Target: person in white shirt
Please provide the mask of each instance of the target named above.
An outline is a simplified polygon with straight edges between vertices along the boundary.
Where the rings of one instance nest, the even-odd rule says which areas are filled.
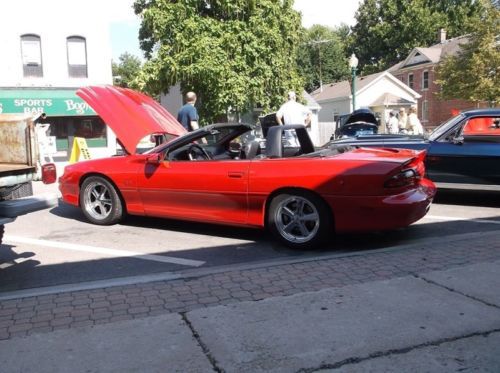
[[[406,113],[406,111],[404,107],[401,107],[399,111],[398,119],[399,125],[399,133],[404,134],[408,133],[407,132],[408,117]]]
[[[296,93],[291,90],[288,94],[288,101],[280,107],[276,115],[277,121],[280,125],[285,124],[302,124],[306,126],[310,126],[312,113],[308,108],[301,104],[296,101]]]
[[[282,105],[276,114],[277,123],[281,125],[301,124],[306,126],[306,127],[310,126],[312,114],[311,110],[296,101],[296,94],[294,91],[288,92],[288,101]],[[285,138],[291,146],[300,146],[294,130],[285,131]]]
[[[424,134],[424,130],[422,125],[416,114],[417,110],[413,105],[410,109],[408,117],[408,125],[409,133],[415,135],[422,135]]]
[[[389,119],[387,123],[387,132],[390,134],[398,134],[399,132],[399,122],[395,112],[393,111],[392,110],[389,114]]]

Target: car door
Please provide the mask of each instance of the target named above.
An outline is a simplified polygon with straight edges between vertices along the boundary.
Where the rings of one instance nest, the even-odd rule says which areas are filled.
[[[138,174],[138,188],[143,204],[146,215],[202,221],[241,224],[245,224],[247,219],[247,200],[249,160],[205,160],[203,161],[164,161],[157,164],[146,163],[143,170]]]
[[[481,132],[477,131],[479,119],[484,120],[484,118],[474,118],[463,123],[463,128],[453,136],[441,141],[435,141],[431,143],[427,157],[427,166],[429,177],[441,187],[458,187],[465,189],[500,190],[500,131],[490,130],[488,126]]]

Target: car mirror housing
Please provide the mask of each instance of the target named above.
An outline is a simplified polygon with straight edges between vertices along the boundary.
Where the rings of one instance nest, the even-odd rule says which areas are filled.
[[[462,136],[458,136],[453,139],[453,144],[458,145],[463,145],[464,141],[464,137]]]
[[[163,159],[162,158],[161,154],[157,153],[155,154],[149,155],[146,159],[146,163],[150,164],[154,164],[157,165],[161,163]]]

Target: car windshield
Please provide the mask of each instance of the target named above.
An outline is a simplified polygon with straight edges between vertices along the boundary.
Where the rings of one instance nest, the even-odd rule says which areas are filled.
[[[462,120],[465,117],[461,114],[458,115],[448,120],[443,123],[436,128],[434,130],[429,136],[429,140],[434,141],[438,139],[451,128],[455,126],[455,124]]]

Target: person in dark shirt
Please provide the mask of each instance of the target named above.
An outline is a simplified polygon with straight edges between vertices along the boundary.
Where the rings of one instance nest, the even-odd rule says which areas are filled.
[[[196,107],[194,106],[196,102],[197,97],[194,92],[188,92],[185,97],[186,103],[180,110],[177,115],[177,119],[187,131],[191,131],[195,130],[199,128],[198,122],[199,118]]]

